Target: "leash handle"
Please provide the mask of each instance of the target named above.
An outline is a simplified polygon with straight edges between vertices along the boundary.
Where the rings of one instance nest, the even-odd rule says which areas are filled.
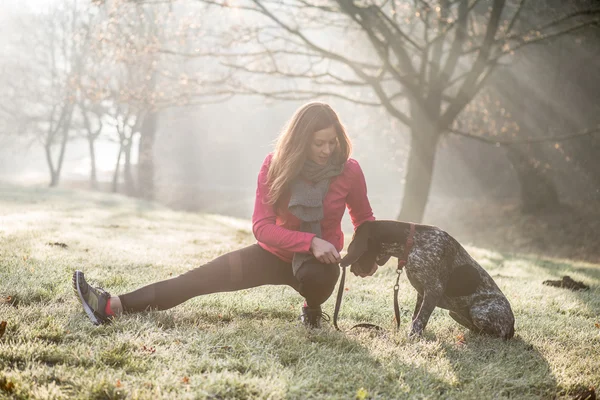
[[[341,331],[337,324],[337,321],[338,317],[344,290],[346,270],[346,266],[342,266],[342,275],[340,280],[335,307],[334,312],[333,320],[333,324],[336,330]]]

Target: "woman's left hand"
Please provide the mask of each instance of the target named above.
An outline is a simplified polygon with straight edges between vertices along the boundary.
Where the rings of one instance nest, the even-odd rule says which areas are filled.
[[[378,267],[377,263],[375,262],[373,265],[372,269],[368,272],[364,273],[358,273],[354,271],[353,272],[355,276],[359,276],[363,278],[369,276],[371,276],[377,271]]]

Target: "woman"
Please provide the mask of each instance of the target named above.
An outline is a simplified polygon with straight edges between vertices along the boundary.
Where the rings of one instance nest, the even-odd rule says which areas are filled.
[[[155,309],[162,310],[170,308],[198,295],[245,289],[267,284],[291,286],[305,298],[301,319],[307,327],[319,327],[322,316],[321,304],[327,300],[333,291],[339,274],[340,251],[344,245],[341,221],[347,205],[355,230],[362,222],[375,220],[367,196],[365,179],[359,164],[350,157],[351,143],[337,115],[329,105],[314,101],[298,109],[279,138],[274,152],[266,157],[259,174],[253,217],[253,232],[257,240],[256,244],[221,256],[206,264],[174,278],[151,284],[127,294],[112,296],[101,289],[88,285],[82,271],[74,271],[73,284],[87,314],[94,324],[101,324],[120,314]],[[371,271],[363,276],[371,275],[378,269],[376,264]]]

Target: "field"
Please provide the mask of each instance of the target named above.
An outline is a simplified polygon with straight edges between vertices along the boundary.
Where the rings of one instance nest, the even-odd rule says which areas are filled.
[[[0,398],[33,399],[245,399],[249,398],[272,399],[409,399],[572,398],[600,384],[600,264],[499,252],[489,249],[466,247],[494,278],[512,304],[516,319],[516,338],[507,341],[474,334],[454,322],[444,310],[435,310],[422,339],[408,339],[407,334],[416,293],[403,275],[400,288],[401,330],[394,330],[392,292],[395,275],[393,259],[372,278],[361,279],[351,275],[347,280],[339,333],[330,324],[319,330],[307,331],[298,321],[302,299],[292,288],[272,286],[195,298],[171,310],[123,316],[110,325],[95,327],[87,319],[71,288],[72,271],[82,269],[89,280],[116,295],[183,272],[226,252],[254,242],[249,221],[214,215],[178,212],[153,204],[118,196],[71,190],[53,190],[0,185],[0,321],[6,321],[6,329],[0,340]],[[566,274],[587,284],[591,290],[577,292],[541,285],[545,279],[558,279]],[[348,328],[361,321],[384,326],[384,333]],[[324,305],[325,312],[333,313],[334,295]]]

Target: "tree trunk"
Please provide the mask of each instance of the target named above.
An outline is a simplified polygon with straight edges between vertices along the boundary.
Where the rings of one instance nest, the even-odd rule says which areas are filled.
[[[154,170],[153,147],[156,139],[157,123],[158,116],[156,112],[149,112],[144,119],[141,129],[141,134],[138,152],[138,193],[141,198],[148,200],[152,200],[154,197]]]
[[[428,198],[432,180],[435,157],[439,138],[439,132],[436,126],[431,120],[420,113],[413,113],[422,115],[413,115],[413,125],[411,128],[411,145],[405,178],[404,194],[401,209],[397,219],[403,221],[408,221],[420,223],[423,218]]]
[[[92,130],[89,119],[87,113],[87,111],[82,103],[80,103],[81,112],[83,117],[83,121],[87,132],[87,137],[90,156],[90,185],[91,189],[95,190],[98,188],[97,175],[96,163],[95,146],[95,141],[100,133],[102,129],[102,123],[100,118],[98,118],[100,126],[95,134]]]
[[[128,140],[127,144],[124,148],[125,161],[124,166],[124,177],[125,193],[129,196],[136,196],[135,184],[132,172],[131,159],[132,142],[133,138],[133,133],[130,140]]]
[[[95,151],[95,139],[91,137],[88,134],[88,140],[90,155],[91,170],[90,175],[90,187],[95,190],[98,186],[97,181],[96,160]]]
[[[69,139],[69,132],[72,113],[72,108],[68,111],[68,115],[62,127],[62,136],[61,145],[60,149],[59,156],[56,167],[56,177],[53,187],[58,185],[64,161],[64,157],[66,152],[66,146]]]
[[[514,145],[512,146],[507,146],[507,157],[515,169],[519,183],[521,192],[521,203],[522,211],[526,213],[530,213],[538,211],[555,209],[560,206],[558,193],[555,185],[551,178],[538,166],[537,167],[531,157],[522,149]]]
[[[118,185],[120,169],[120,164],[121,158],[123,151],[123,146],[121,143],[118,154],[115,168],[113,176],[112,187],[112,191],[113,193],[117,193],[118,189]]]
[[[53,163],[52,156],[51,148],[51,144],[47,142],[44,146],[45,154],[47,163],[51,177],[50,184],[49,182],[49,187],[55,187],[58,183],[57,175],[56,174]]]
[[[58,186],[62,166],[67,143],[69,138],[68,136],[73,109],[73,107],[64,108],[57,123],[56,130],[52,129],[49,133],[44,146],[46,159],[50,172],[51,178],[49,187],[54,187]],[[54,136],[59,130],[62,131],[62,137],[59,155],[56,166],[54,165],[52,153],[52,147],[54,140]]]

